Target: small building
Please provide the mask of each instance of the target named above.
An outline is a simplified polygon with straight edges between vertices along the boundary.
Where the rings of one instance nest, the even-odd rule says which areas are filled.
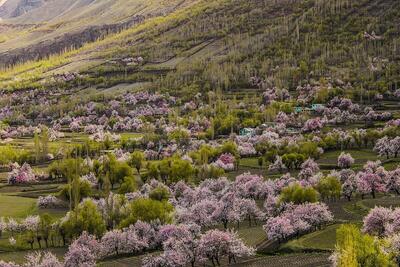
[[[297,113],[310,112],[314,112],[318,110],[319,109],[323,109],[325,106],[322,104],[312,104],[311,107],[301,107],[299,106],[294,108],[294,112]]]
[[[242,128],[241,130],[240,128],[239,135],[242,136],[254,136],[255,134],[255,129],[251,128]]]
[[[303,110],[303,108],[301,107],[295,107],[294,109],[295,113],[301,113]]]
[[[323,109],[325,106],[322,104],[312,104],[311,109],[313,111],[317,111],[319,109]]]

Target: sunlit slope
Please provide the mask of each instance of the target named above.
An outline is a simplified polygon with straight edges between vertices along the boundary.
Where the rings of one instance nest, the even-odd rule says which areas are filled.
[[[116,25],[134,20],[138,15],[147,18],[166,15],[195,1],[192,0],[171,0],[167,1],[159,0],[51,0],[44,3],[39,7],[19,16],[4,18],[0,24],[0,53],[8,52],[17,56],[22,52],[18,49],[26,49],[26,51],[33,51],[34,46],[42,45],[45,46],[53,40],[59,40],[66,34],[76,34],[92,27],[100,27],[104,25]],[[68,46],[73,46],[73,43],[68,43]],[[80,38],[79,34],[76,38]]]
[[[18,67],[0,75],[1,79],[8,87],[16,73],[20,83],[24,79],[35,82],[41,81],[55,73],[74,71],[88,73],[91,83],[99,82],[104,75],[122,83],[126,81],[126,68],[114,62],[125,57],[142,56],[145,60],[143,65],[131,69],[129,73],[142,73],[139,80],[148,80],[155,81],[162,77],[161,86],[178,89],[188,84],[195,83],[202,87],[238,88],[248,86],[248,78],[253,75],[262,75],[264,79],[272,84],[293,88],[303,79],[311,76],[316,79],[330,77],[347,81],[364,81],[363,86],[387,86],[387,82],[395,81],[398,77],[398,70],[400,54],[400,18],[398,14],[400,10],[400,2],[395,0],[362,0],[358,1],[342,0],[327,0],[305,1],[284,0],[280,1],[266,0],[218,0],[212,1],[200,0],[185,3],[164,16],[156,16],[117,34],[111,34],[103,40],[88,44],[80,49],[66,53],[43,62],[34,62]]]

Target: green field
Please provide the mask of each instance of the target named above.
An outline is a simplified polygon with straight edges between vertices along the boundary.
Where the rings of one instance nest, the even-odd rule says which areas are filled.
[[[16,217],[20,218],[25,217],[30,214],[32,214],[33,213],[31,212],[36,210],[36,199],[20,197],[16,196],[10,196],[2,194],[0,194],[0,217]]]
[[[369,149],[359,149],[361,150],[354,149],[350,149],[352,150],[347,150],[339,151],[341,150],[328,151],[321,155],[320,159],[316,161],[320,164],[321,169],[322,168],[326,167],[331,168],[333,168],[337,166],[337,159],[339,155],[343,152],[348,153],[350,153],[355,160],[355,162],[353,166],[355,168],[361,168],[363,164],[364,164],[368,161],[374,161],[378,159],[379,159],[376,153],[373,151]]]
[[[266,234],[261,225],[250,227],[247,226],[247,222],[245,220],[237,231],[239,236],[250,246],[256,247],[258,245],[263,241],[266,239]]]
[[[301,251],[305,249],[326,250],[332,250],[335,248],[336,238],[336,231],[341,224],[335,224],[327,227],[322,230],[317,231],[303,236],[298,239],[292,240],[285,244],[281,248],[282,250]]]

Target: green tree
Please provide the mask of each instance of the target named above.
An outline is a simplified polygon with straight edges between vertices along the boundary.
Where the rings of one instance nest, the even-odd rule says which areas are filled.
[[[173,140],[177,142],[177,143],[181,145],[185,145],[189,144],[190,139],[190,135],[188,131],[181,129],[177,129],[168,134],[168,140],[173,141]]]
[[[46,248],[50,247],[49,246],[49,243],[48,243],[50,236],[52,228],[53,218],[47,213],[40,215],[40,223],[39,228],[40,234],[43,239],[45,242]]]
[[[225,153],[229,153],[236,157],[239,157],[239,154],[237,146],[233,141],[227,141],[223,143],[219,150],[219,154]]]
[[[166,201],[169,199],[170,195],[170,193],[168,189],[164,186],[159,186],[155,188],[149,193],[149,198],[154,199],[152,200],[162,201]]]
[[[134,151],[131,155],[129,161],[129,165],[133,167],[137,170],[137,174],[140,175],[140,171],[143,165],[145,158],[144,153],[140,151]]]
[[[111,186],[111,189],[114,189],[115,184],[120,183],[124,180],[125,177],[129,177],[133,176],[133,172],[131,167],[125,162],[123,162],[117,161],[115,156],[113,155],[108,155],[108,156],[107,160],[105,160],[103,168],[103,172],[108,179]]]
[[[290,154],[285,154],[282,156],[282,160],[286,167],[290,169],[296,169],[300,168],[301,164],[304,162],[306,157],[302,154],[296,153],[288,153]]]
[[[151,199],[139,198],[130,203],[128,207],[128,216],[120,223],[120,227],[123,228],[135,223],[140,220],[141,221],[150,222],[156,220],[160,220],[160,222],[164,224],[172,222],[172,218],[173,206],[169,203],[165,201],[159,201]]]
[[[35,152],[36,162],[38,162],[45,159],[48,153],[49,149],[48,142],[49,144],[49,132],[47,127],[42,127],[41,130],[41,134],[35,133],[34,138],[34,146]]]
[[[197,165],[201,165],[208,164],[213,157],[218,154],[218,151],[214,148],[208,145],[202,145],[198,150],[190,153],[191,159],[192,157]]]
[[[280,195],[280,201],[288,203],[291,202],[295,204],[299,204],[306,203],[306,202],[313,203],[318,201],[318,192],[314,189],[311,187],[303,187],[300,185],[296,183],[296,184],[285,187],[282,191]]]
[[[81,168],[83,162],[83,158],[67,158],[69,159],[58,160],[54,162],[52,162],[49,166],[49,174],[51,178],[56,179],[63,180],[67,180],[72,177],[77,176],[81,176],[81,175],[85,170]]]
[[[80,202],[83,199],[92,195],[92,188],[91,184],[87,181],[83,180],[78,177],[74,177],[76,178],[73,178],[71,183],[64,185],[59,193],[60,197],[68,201],[70,201],[70,208],[76,207]],[[72,194],[72,198],[70,197]]]
[[[339,180],[335,177],[331,176],[328,176],[321,179],[316,186],[317,191],[320,193],[322,199],[328,199],[334,200],[339,198],[341,193],[341,184]]]
[[[175,158],[172,162],[170,168],[169,179],[169,183],[175,183],[179,181],[183,181],[188,182],[193,176],[195,171],[192,165],[189,161],[180,159],[179,158]]]
[[[146,176],[151,179],[156,179],[157,181],[160,177],[160,175],[159,164],[155,162],[148,162],[147,167],[147,172]]]
[[[119,193],[121,194],[125,194],[127,193],[136,191],[137,187],[137,184],[134,177],[130,176],[126,176],[125,178],[124,176],[123,182],[120,187],[119,189]]]
[[[84,230],[90,234],[95,235],[99,237],[105,232],[106,228],[105,224],[100,213],[97,209],[96,205],[93,201],[88,199],[83,202],[79,204],[76,210],[69,212],[68,219],[63,222],[61,226],[64,231],[68,235],[72,238],[79,236]]]
[[[380,240],[366,234],[362,234],[358,227],[354,225],[343,225],[337,230],[336,239],[336,248],[335,250],[337,259],[337,267],[374,267],[378,266],[383,267],[392,267],[396,266],[395,264],[388,254],[383,251]]]

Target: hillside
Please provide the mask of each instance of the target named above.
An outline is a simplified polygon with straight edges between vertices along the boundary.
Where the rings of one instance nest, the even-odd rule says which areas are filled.
[[[181,89],[188,85],[204,88],[220,87],[221,89],[250,88],[249,77],[256,76],[267,84],[295,88],[300,81],[307,79],[331,78],[340,82],[350,82],[359,87],[377,89],[394,85],[398,77],[399,43],[399,20],[400,3],[395,0],[363,0],[359,1],[337,0],[293,1],[220,0],[211,2],[207,1],[200,1],[187,8],[183,6],[166,16],[150,18],[140,25],[134,25],[116,34],[111,34],[100,41],[89,44],[77,51],[73,51],[60,56],[63,68],[58,68],[54,60],[50,64],[51,73],[39,74],[42,77],[28,78],[38,80],[54,72],[78,71],[88,74],[87,83],[93,85],[103,82],[97,77],[99,72],[104,73],[113,78],[113,83],[146,80],[156,81],[160,88]],[[142,56],[145,61],[143,65],[125,67],[114,60],[131,56]],[[145,9],[147,14],[151,14],[151,5]]]
[[[62,52],[66,49],[77,48],[88,42],[92,42],[109,34],[138,24],[149,18],[166,15],[178,8],[187,5],[195,1],[188,0],[184,1],[178,0],[169,1],[119,0],[51,0],[47,1],[41,0],[8,0],[1,6],[0,15],[2,21],[0,25],[0,62],[4,65],[8,65],[29,60],[35,60],[46,57],[51,54]]]

